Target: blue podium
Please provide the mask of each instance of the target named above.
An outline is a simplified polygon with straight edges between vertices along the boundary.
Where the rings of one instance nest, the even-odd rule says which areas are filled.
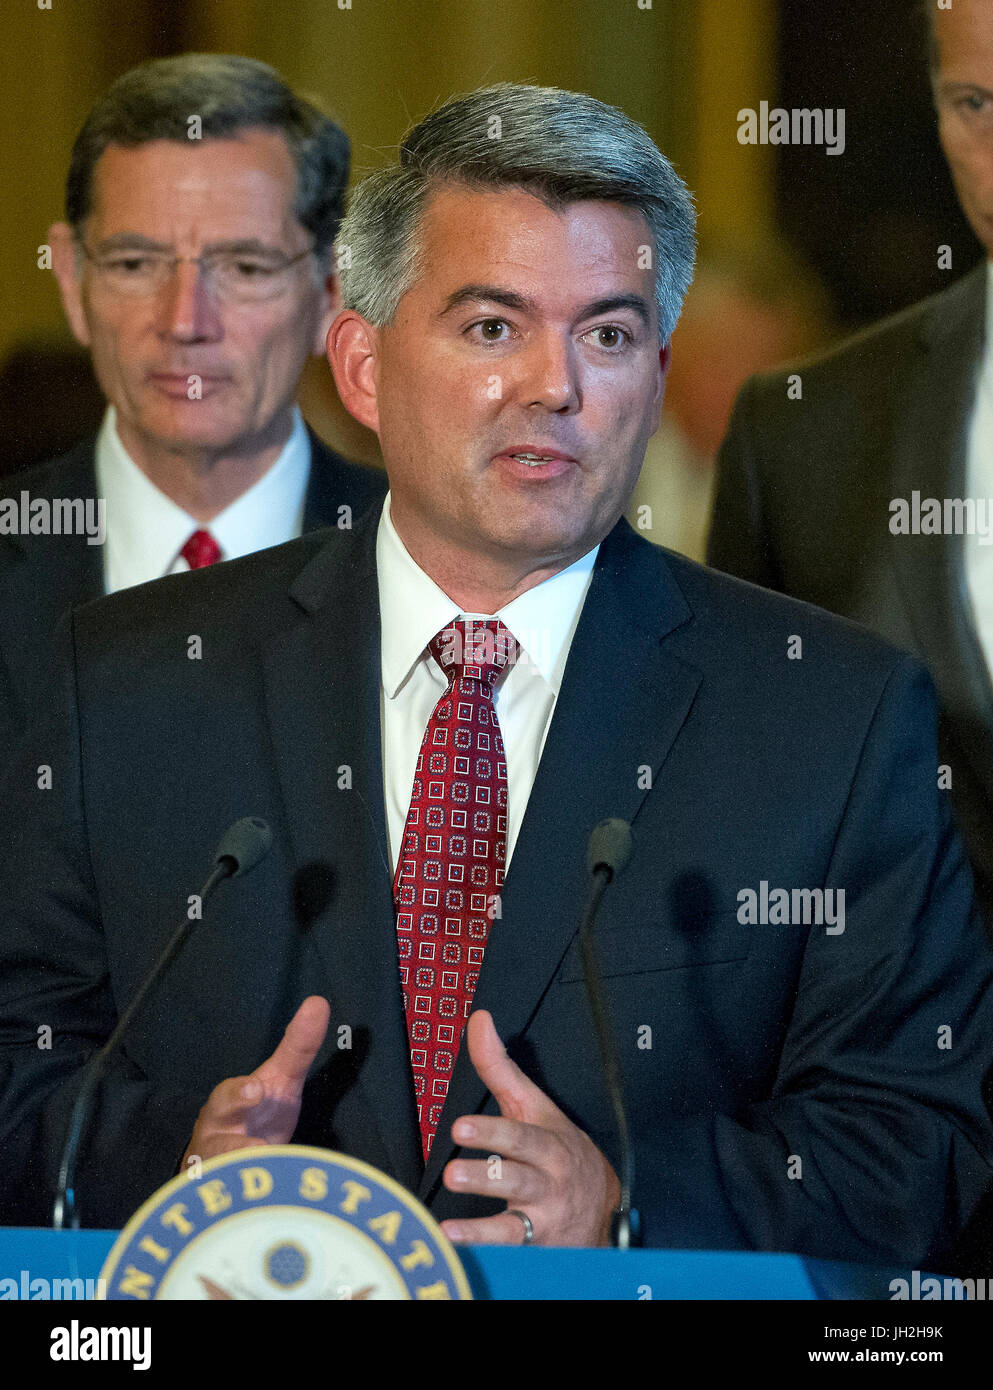
[[[891,1299],[890,1281],[910,1277],[910,1270],[885,1270],[802,1258],[790,1255],[674,1250],[621,1251],[473,1246],[458,1250],[477,1300],[746,1300]],[[34,1299],[92,1296],[99,1273],[117,1232],[85,1230],[58,1232],[43,1228],[0,1228],[0,1298]]]

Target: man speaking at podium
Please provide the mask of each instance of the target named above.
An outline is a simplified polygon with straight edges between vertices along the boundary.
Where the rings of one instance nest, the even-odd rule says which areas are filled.
[[[938,783],[932,686],[918,663],[836,617],[716,574],[641,540],[621,518],[659,418],[672,332],[692,269],[693,215],[688,192],[644,132],[616,110],[583,95],[505,84],[447,103],[406,137],[398,164],[362,184],[341,231],[345,306],[327,339],[341,399],[381,440],[392,489],[380,517],[206,571],[171,578],[79,608],[65,628],[62,700],[36,729],[3,785],[0,1137],[5,1220],[47,1222],[78,1075],[162,950],[226,825],[251,813],[273,825],[272,852],[219,895],[135,1023],[103,1082],[75,1183],[83,1224],[114,1227],[187,1162],[259,1142],[323,1143],[376,1164],[418,1193],[456,1241],[602,1244],[618,1194],[618,1146],[591,1025],[576,939],[590,829],[608,816],[631,822],[633,854],[603,900],[596,941],[634,1136],[637,1204],[648,1245],[796,1251],[826,1257],[940,1267],[991,1178],[991,1129],[980,1091],[993,1047],[989,952],[973,904],[971,876]]]

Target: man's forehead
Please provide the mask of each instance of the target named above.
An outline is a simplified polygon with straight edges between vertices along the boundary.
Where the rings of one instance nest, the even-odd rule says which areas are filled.
[[[950,80],[969,81],[971,75],[989,84],[993,65],[993,0],[956,0],[955,5],[949,9],[935,10],[934,21],[939,60],[938,77]]]
[[[116,198],[130,199],[169,195],[175,189],[187,189],[216,203],[241,187],[247,196],[264,189],[293,198],[295,191],[295,167],[287,142],[280,132],[250,127],[229,137],[204,139],[200,141],[157,139],[131,145],[110,142],[97,161],[93,170],[92,197],[94,207],[109,194]]]
[[[163,241],[202,234],[213,240],[243,239],[251,234],[271,243],[283,240],[299,223],[296,213],[296,173],[289,147],[280,133],[254,130],[238,138],[191,142],[156,140],[134,146],[108,145],[95,166],[91,194],[90,225],[100,238],[131,232]]]
[[[649,223],[640,209],[607,200],[581,199],[551,202],[523,187],[480,188],[446,185],[432,193],[424,209],[421,234],[422,278],[432,280],[432,287],[447,297],[463,283],[491,283],[493,275],[481,273],[490,268],[499,276],[531,280],[541,273],[561,271],[565,260],[574,272],[628,281],[633,287],[652,282],[653,238]]]

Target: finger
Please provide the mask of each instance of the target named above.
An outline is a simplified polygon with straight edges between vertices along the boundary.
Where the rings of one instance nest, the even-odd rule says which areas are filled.
[[[263,1086],[253,1076],[226,1079],[218,1084],[211,1093],[200,1121],[213,1127],[226,1128],[243,1124],[249,1113],[263,1096]]]
[[[288,1025],[279,1044],[273,1053],[254,1075],[267,1082],[273,1081],[291,1088],[302,1088],[310,1067],[326,1036],[330,1017],[330,1006],[325,998],[314,995],[305,999]]]
[[[471,1060],[480,1079],[495,1098],[503,1115],[535,1124],[546,1124],[564,1119],[558,1108],[525,1074],[508,1056],[488,1010],[476,1010],[470,1015],[466,1030],[466,1039]]]
[[[539,1165],[548,1161],[554,1141],[550,1130],[538,1125],[501,1116],[475,1114],[459,1117],[452,1125],[452,1138],[461,1147],[476,1149],[521,1163]]]
[[[525,1229],[521,1218],[506,1211],[490,1218],[448,1220],[441,1222],[441,1229],[453,1244],[468,1244],[523,1245]]]
[[[199,1157],[204,1161],[224,1154],[267,1145],[266,1140],[245,1135],[240,1135],[229,1133],[219,1133],[212,1137],[202,1145]]]
[[[446,1165],[443,1174],[444,1185],[451,1191],[496,1197],[507,1201],[510,1206],[534,1206],[548,1199],[553,1193],[553,1186],[546,1172],[530,1165],[490,1160],[482,1161],[455,1160]]]

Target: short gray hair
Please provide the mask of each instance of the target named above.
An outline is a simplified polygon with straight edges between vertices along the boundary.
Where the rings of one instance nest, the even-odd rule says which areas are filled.
[[[296,166],[297,184],[295,211],[299,222],[315,237],[314,253],[321,257],[331,249],[341,220],[349,172],[349,140],[343,131],[312,101],[294,93],[277,71],[264,63],[241,56],[216,54],[189,54],[149,61],[121,75],[92,109],[74,143],[66,184],[66,219],[78,234],[91,209],[93,172],[99,158],[111,143],[131,147],[162,139],[186,142],[189,138],[189,119],[198,116],[202,138],[227,138],[251,128],[269,129],[283,134]]]
[[[555,209],[579,200],[613,201],[642,212],[654,237],[655,294],[661,342],[668,342],[693,275],[695,214],[689,190],[643,128],[618,109],[587,95],[552,88],[502,83],[453,99],[411,129],[400,145],[398,164],[371,174],[353,191],[340,233],[339,268],[345,305],[378,327],[390,323],[404,294],[413,286],[421,269],[419,231],[428,196],[444,184],[459,183],[475,188],[513,187],[525,189]]]

